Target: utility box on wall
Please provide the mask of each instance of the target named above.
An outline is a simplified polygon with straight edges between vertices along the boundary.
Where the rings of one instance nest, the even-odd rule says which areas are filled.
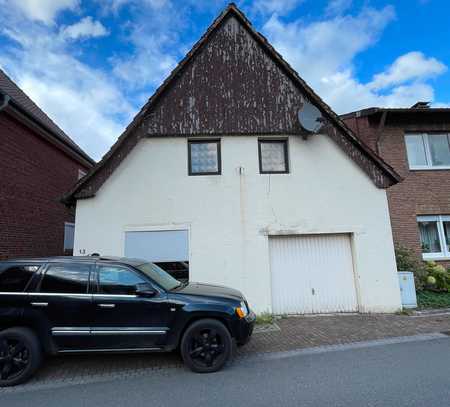
[[[399,283],[401,295],[402,305],[405,308],[416,308],[417,306],[416,290],[415,289],[414,276],[412,272],[402,271],[398,273],[399,279]]]

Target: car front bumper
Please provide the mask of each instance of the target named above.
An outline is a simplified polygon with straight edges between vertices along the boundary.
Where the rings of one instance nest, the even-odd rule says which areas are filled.
[[[243,345],[247,343],[250,339],[252,335],[256,319],[256,314],[251,310],[247,316],[237,321],[237,325],[235,334],[235,338],[238,345]]]

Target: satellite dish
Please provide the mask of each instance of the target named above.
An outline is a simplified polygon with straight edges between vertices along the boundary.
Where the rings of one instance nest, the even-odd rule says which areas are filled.
[[[298,119],[300,124],[303,128],[309,132],[313,133],[317,133],[322,125],[322,116],[320,111],[312,104],[308,101],[305,100],[302,106],[298,112]]]

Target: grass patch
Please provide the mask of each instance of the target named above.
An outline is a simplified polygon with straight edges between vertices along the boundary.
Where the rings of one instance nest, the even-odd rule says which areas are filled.
[[[413,314],[413,311],[409,309],[405,309],[405,308],[401,311],[396,312],[397,315],[410,316]]]
[[[417,296],[418,308],[422,309],[441,308],[450,308],[450,293],[446,292],[439,293],[430,291],[418,291]]]
[[[272,314],[267,313],[263,313],[256,316],[256,324],[259,325],[266,325],[271,324],[274,322],[274,318]]]

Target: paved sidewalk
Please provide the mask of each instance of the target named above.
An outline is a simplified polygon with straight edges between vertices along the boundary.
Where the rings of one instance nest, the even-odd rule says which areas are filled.
[[[407,336],[427,333],[450,332],[450,315],[433,316],[373,315],[335,315],[333,316],[312,316],[292,317],[275,321],[280,330],[255,333],[250,343],[237,350],[237,358],[264,353],[308,348],[320,346],[346,344],[356,342],[401,336]],[[58,387],[70,384],[80,384],[111,379],[119,377],[127,377],[145,374],[151,374],[152,370],[181,367],[183,362],[177,353],[167,354],[94,355],[74,355],[48,358],[35,378],[23,385],[7,389],[0,389],[0,392],[21,391],[34,388]]]
[[[450,315],[430,316],[382,315],[371,315],[350,314],[346,315],[300,316],[277,320],[276,324],[280,327],[280,331],[263,332],[254,336],[249,344],[239,350],[238,354],[282,351],[328,345],[340,344],[402,336],[407,336],[420,334],[450,331]]]

